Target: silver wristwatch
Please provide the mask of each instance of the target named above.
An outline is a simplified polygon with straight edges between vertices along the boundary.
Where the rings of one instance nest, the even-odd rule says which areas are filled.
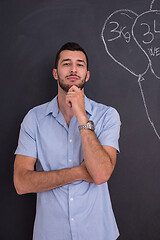
[[[80,125],[78,126],[79,130],[84,129],[88,129],[94,131],[95,130],[94,123],[94,122],[89,120],[86,124]]]

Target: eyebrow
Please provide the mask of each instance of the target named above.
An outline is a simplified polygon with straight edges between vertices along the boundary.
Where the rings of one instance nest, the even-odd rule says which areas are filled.
[[[80,62],[86,64],[86,62],[85,61],[81,59],[77,59],[77,62]],[[64,59],[60,62],[62,63],[67,61],[71,61],[71,59],[67,58],[68,59]]]

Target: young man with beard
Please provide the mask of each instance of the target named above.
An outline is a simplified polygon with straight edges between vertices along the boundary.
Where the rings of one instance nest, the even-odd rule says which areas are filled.
[[[118,142],[120,126],[120,120],[117,111],[111,107],[99,104],[87,98],[84,94],[84,85],[89,80],[90,74],[88,70],[88,58],[84,50],[76,43],[66,43],[57,53],[53,75],[57,81],[58,87],[58,94],[51,102],[41,105],[30,110],[22,122],[16,155],[14,169],[14,183],[18,194],[32,193],[37,192],[37,204],[33,238],[35,240],[114,240],[118,238],[119,234],[112,209],[107,182],[113,172],[116,162],[117,149],[119,152]],[[36,172],[34,169],[36,163]]]

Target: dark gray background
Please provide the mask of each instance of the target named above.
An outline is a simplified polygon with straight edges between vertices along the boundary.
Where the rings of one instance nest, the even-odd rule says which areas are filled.
[[[0,143],[1,157],[0,180],[1,189],[0,202],[0,240],[31,240],[35,209],[35,194],[18,196],[13,186],[13,172],[14,154],[17,144],[20,124],[23,118],[30,108],[51,100],[57,94],[57,85],[52,76],[52,71],[55,54],[61,45],[68,41],[75,41],[81,44],[87,51],[89,58],[89,68],[91,72],[91,78],[87,84],[85,93],[89,97],[99,102],[115,107],[120,114],[122,123],[120,143],[121,152],[118,156],[117,164],[114,173],[109,181],[109,185],[113,207],[121,235],[118,240],[160,240],[160,234],[160,186],[160,141],[154,132],[147,118],[138,83],[137,78],[112,60],[106,52],[101,37],[102,27],[107,17],[117,9],[129,9],[139,14],[149,10],[151,0],[78,0],[36,0],[32,1],[16,0],[0,0],[0,7],[0,79],[0,110],[1,116],[0,120],[1,134]],[[148,70],[143,85],[148,108],[156,127],[159,133],[160,127],[159,99],[160,95],[160,81]],[[160,1],[156,0],[157,6],[160,6]]]

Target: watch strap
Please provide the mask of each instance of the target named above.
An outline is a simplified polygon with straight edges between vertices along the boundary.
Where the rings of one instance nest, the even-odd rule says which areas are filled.
[[[86,129],[88,129],[94,131],[95,130],[94,123],[93,121],[89,120],[86,124],[80,125],[78,126],[79,130]]]

